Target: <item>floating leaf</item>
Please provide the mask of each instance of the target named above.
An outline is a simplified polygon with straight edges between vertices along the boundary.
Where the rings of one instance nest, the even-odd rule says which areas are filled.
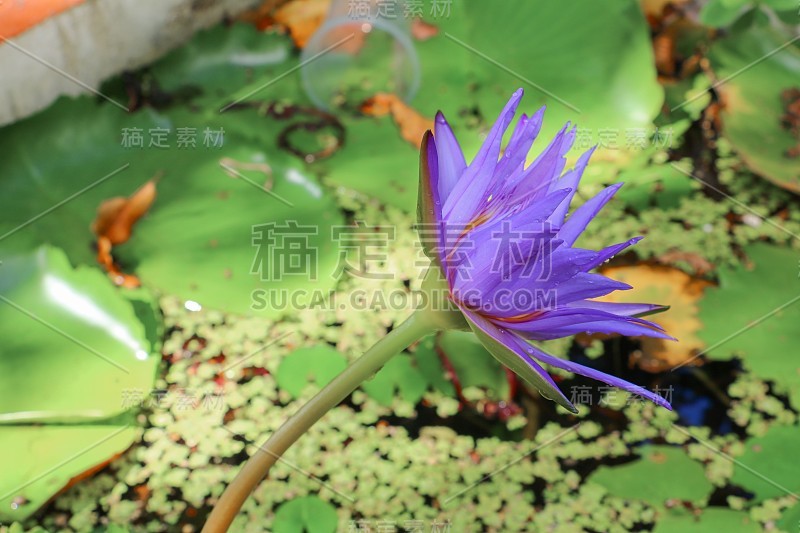
[[[298,349],[282,359],[276,374],[276,379],[279,387],[286,390],[295,398],[299,397],[305,387],[310,383],[314,383],[317,387],[322,388],[347,367],[347,359],[335,349],[325,345]]]
[[[745,443],[745,453],[737,458],[739,464],[735,465],[731,482],[755,493],[757,501],[790,495],[800,496],[800,464],[796,461],[788,460],[796,451],[800,428],[796,426],[772,427],[764,436],[751,439]]]
[[[126,450],[137,437],[139,431],[135,426],[92,424],[69,426],[54,425],[44,426],[0,426],[0,445],[4,456],[2,460],[3,475],[0,481],[0,522],[24,520],[45,504],[58,492],[106,465],[109,461]]]
[[[716,87],[723,104],[721,115],[724,135],[745,162],[753,171],[781,187],[800,193],[800,151],[796,150],[800,142],[800,133],[785,126],[788,103],[781,97],[786,91],[800,87],[800,47],[792,43],[792,36],[781,32],[767,21],[760,18],[755,25],[716,42],[710,50],[709,59],[719,81]]]
[[[435,389],[440,391],[449,396],[454,396],[456,392],[452,382],[447,378],[445,370],[439,358],[435,344],[436,335],[431,335],[420,341],[414,353],[414,358],[417,366],[427,381]]]
[[[217,113],[224,106],[241,97],[238,91],[243,91],[242,96],[259,87],[263,89],[253,96],[262,99],[269,98],[275,94],[275,88],[267,87],[269,81],[284,73],[295,59],[291,40],[285,36],[272,32],[261,32],[249,24],[235,24],[229,27],[221,25],[198,33],[187,43],[155,63],[149,70],[156,80],[160,89],[166,92],[178,94],[200,92],[192,101],[209,104]],[[294,78],[282,82],[277,88],[279,93],[286,94]],[[299,91],[299,82],[295,85]]]
[[[696,503],[706,501],[712,490],[712,485],[705,475],[703,466],[690,458],[681,448],[665,446],[651,446],[647,445],[637,450],[642,459],[616,467],[602,466],[587,479],[604,487],[615,496],[627,499],[639,499],[655,505],[662,505],[668,500],[678,500]]]
[[[133,238],[113,251],[121,267],[139,277],[144,285],[171,292],[201,305],[242,313],[258,312],[274,317],[310,300],[312,288],[324,294],[336,281],[334,274],[338,252],[331,238],[331,227],[344,221],[330,195],[297,163],[276,148],[266,154],[251,137],[224,131],[227,115],[212,117],[175,109],[167,117],[148,110],[129,116],[110,106],[98,106],[83,98],[75,100],[61,100],[44,113],[0,131],[7,153],[0,166],[7,187],[15,193],[0,197],[0,207],[8,214],[0,224],[0,250],[29,249],[45,241],[62,247],[74,263],[92,263],[90,224],[98,206],[104,199],[129,194],[148,177],[160,175],[158,201],[138,224]],[[271,224],[275,233],[296,231],[296,242],[302,249],[293,251],[269,243]],[[146,144],[163,133],[165,147],[124,145],[133,130],[147,136]],[[287,256],[281,250],[293,255],[292,268],[280,272],[276,265]],[[182,131],[195,145],[180,144]],[[265,242],[254,242],[260,235],[263,227]],[[22,195],[26,202],[15,200]]]
[[[755,244],[745,249],[749,262],[735,269],[721,269],[719,288],[710,288],[700,303],[700,318],[704,326],[699,336],[708,347],[707,356],[713,359],[743,358],[745,365],[761,378],[775,381],[783,392],[791,392],[794,408],[800,407],[800,361],[793,350],[786,348],[800,344],[800,330],[797,326],[800,321],[800,279],[797,272],[798,258],[795,252],[766,244]]]
[[[681,507],[666,511],[659,517],[653,530],[654,533],[704,533],[710,531],[734,531],[738,533],[758,533],[762,531],[760,525],[745,512],[710,507],[694,513]]]
[[[442,352],[448,359],[453,367],[462,387],[480,387],[488,389],[497,398],[507,399],[509,392],[509,386],[505,372],[502,366],[486,349],[471,332],[447,331],[441,335],[439,342]]]
[[[515,87],[524,87],[527,92],[522,109],[529,114],[545,103],[549,107],[540,138],[547,139],[568,121],[576,123],[591,135],[594,145],[601,130],[608,130],[623,145],[627,129],[649,128],[663,101],[663,91],[657,82],[647,25],[636,2],[626,1],[607,5],[587,0],[579,0],[563,4],[540,2],[492,4],[485,2],[471,2],[454,8],[445,16],[435,17],[429,13],[426,20],[438,26],[439,32],[427,40],[414,42],[420,58],[421,89],[411,106],[424,117],[434,116],[438,110],[445,110],[469,159],[482,141],[477,127],[491,124]],[[369,194],[391,205],[413,212],[416,202],[416,151],[401,140],[388,117],[381,120],[341,117],[347,131],[347,143],[324,167],[329,180]],[[545,143],[537,143],[532,155],[544,148]],[[598,41],[599,33],[608,37]]]
[[[448,53],[454,53],[459,47],[470,55],[469,61],[479,87],[478,104],[488,121],[492,120],[508,97],[509,87],[523,86],[527,89],[526,108],[532,110],[539,105],[548,105],[548,111],[541,134],[547,139],[569,120],[592,133],[595,139],[602,128],[617,137],[617,144],[624,148],[625,132],[630,129],[649,128],[663,101],[663,91],[657,81],[652,46],[647,25],[637,1],[625,1],[603,4],[589,0],[581,0],[564,4],[537,2],[491,4],[483,2],[469,3],[464,6],[469,26],[466,35],[443,27],[464,44],[448,38]]]
[[[412,404],[416,404],[428,388],[429,383],[425,376],[417,367],[413,359],[406,354],[400,354],[391,359],[377,372],[373,378],[363,383],[361,387],[368,395],[383,405],[390,406],[395,395],[399,393],[403,399]]]
[[[779,529],[786,531],[790,531],[798,524],[800,524],[800,503],[796,503],[796,504],[784,512],[779,522],[776,524]]]
[[[702,23],[712,27],[720,27],[728,25],[732,23],[744,12],[746,7],[749,7],[753,4],[748,0],[711,0],[704,5],[700,11],[700,20]]]
[[[331,533],[337,530],[338,518],[336,509],[329,503],[322,500],[316,496],[311,495],[293,499],[281,505],[276,512],[272,530],[276,533]]]
[[[86,268],[72,269],[63,251],[43,246],[33,253],[21,255],[3,255],[0,270],[0,333],[4,340],[0,361],[0,387],[4,391],[0,404],[0,443],[4,456],[3,475],[0,484],[0,520],[23,519],[35,511],[72,479],[95,467],[101,466],[130,445],[137,432],[123,414],[142,405],[148,399],[159,361],[158,318],[142,293],[137,293],[135,302],[127,300],[99,270]]]
[[[126,404],[127,394],[148,395],[160,357],[152,354],[159,348],[150,339],[132,304],[118,292],[100,271],[84,267],[74,270],[62,250],[44,247],[30,254],[14,256],[4,255],[0,275],[0,330],[4,340],[0,374],[0,387],[5,391],[0,402],[0,423],[34,421],[100,420],[115,416],[135,406]],[[138,309],[147,314],[142,305]]]

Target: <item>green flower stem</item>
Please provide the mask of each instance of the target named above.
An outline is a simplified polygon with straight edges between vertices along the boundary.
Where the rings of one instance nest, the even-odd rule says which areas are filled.
[[[213,509],[202,531],[206,533],[214,533],[226,531],[249,495],[266,475],[271,467],[290,446],[327,412],[339,404],[362,383],[373,376],[388,360],[419,339],[441,328],[443,324],[431,313],[419,310],[380,340],[370,349],[335,378],[288,420],[255,452],[225,491]]]

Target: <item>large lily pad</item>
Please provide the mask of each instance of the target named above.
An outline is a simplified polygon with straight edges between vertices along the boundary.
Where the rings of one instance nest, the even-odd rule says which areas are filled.
[[[133,302],[124,297],[100,271],[84,267],[73,270],[63,251],[44,246],[31,254],[15,255],[3,254],[0,270],[0,334],[4,340],[0,356],[0,447],[3,451],[0,485],[0,521],[24,519],[42,505],[73,478],[104,463],[130,445],[138,432],[124,414],[141,406],[148,398],[160,358],[158,333],[153,309],[142,297]]]
[[[313,495],[296,498],[280,506],[275,514],[273,529],[276,533],[330,533],[335,531],[338,522],[338,518],[335,507],[329,503]]]
[[[542,134],[547,138],[560,129],[566,121],[571,121],[597,135],[600,129],[610,130],[618,136],[618,144],[623,145],[627,128],[648,128],[663,102],[663,90],[657,81],[652,48],[647,25],[637,1],[626,1],[607,3],[581,0],[567,3],[539,2],[469,3],[464,6],[469,22],[468,35],[456,35],[469,49],[471,66],[480,85],[478,103],[488,119],[493,120],[499,110],[498,106],[508,98],[512,87],[526,87],[526,108],[533,109],[543,104],[549,107]]]
[[[800,144],[800,137],[783,124],[783,118],[788,112],[783,95],[786,91],[800,88],[800,48],[793,36],[778,30],[765,19],[714,44],[708,55],[719,82],[716,88],[722,98],[723,108],[721,114],[723,133],[746,163],[753,171],[781,187],[800,193],[800,157],[788,153]]]
[[[663,101],[663,91],[657,82],[647,25],[636,2],[626,1],[603,4],[589,0],[580,0],[561,4],[549,2],[473,3],[453,5],[447,16],[427,18],[440,29],[435,37],[415,44],[419,54],[422,73],[421,88],[412,105],[425,116],[432,117],[437,110],[443,110],[451,121],[468,157],[474,154],[481,140],[480,132],[473,129],[478,121],[487,129],[514,90],[521,86],[528,92],[522,107],[528,113],[546,104],[548,109],[541,137],[547,139],[568,121],[579,124],[597,143],[601,130],[615,137],[623,148],[627,131],[649,128]],[[348,137],[346,146],[332,159],[328,174],[330,180],[370,193],[387,203],[412,211],[416,201],[416,150],[402,140],[389,119],[379,120],[347,119]],[[535,151],[546,145],[541,141]]]
[[[797,425],[771,428],[766,435],[749,440],[746,444],[746,452],[738,458],[731,481],[735,484],[740,485],[755,493],[757,501],[790,495],[797,497],[800,493],[800,464],[790,459],[796,451],[800,429]]]
[[[90,425],[62,426],[58,425],[34,426],[0,427],[0,447],[3,451],[2,467],[3,475],[0,484],[0,522],[23,521],[61,490],[102,466],[115,456],[126,450],[137,437],[138,431],[136,427],[122,424]]]
[[[710,531],[735,531],[739,533],[757,533],[762,531],[760,525],[751,518],[748,513],[727,509],[710,507],[699,513],[693,513],[683,508],[671,509],[658,519],[653,533],[702,533]]]
[[[800,281],[797,274],[797,256],[792,251],[765,244],[757,244],[745,249],[751,264],[734,269],[724,269],[719,272],[720,287],[708,289],[700,304],[700,318],[704,326],[699,335],[706,345],[707,356],[716,359],[742,358],[746,366],[761,378],[775,381],[781,391],[791,393],[793,404],[800,407],[800,359],[792,348],[800,343]]]
[[[616,467],[602,466],[589,477],[589,481],[600,484],[609,490],[613,495],[628,499],[641,499],[654,505],[661,505],[671,498],[691,502],[700,502],[707,499],[713,488],[709,480],[705,476],[703,466],[690,458],[682,449],[668,446],[644,446],[639,451],[641,458],[635,462]]]
[[[324,291],[333,286],[337,252],[331,240],[331,225],[343,223],[342,215],[326,191],[296,163],[276,148],[262,148],[254,139],[226,131],[225,115],[213,117],[178,109],[165,116],[147,109],[129,116],[108,105],[99,106],[85,98],[60,101],[42,114],[0,131],[0,140],[8,148],[0,167],[8,193],[0,199],[0,208],[7,214],[0,226],[0,250],[29,249],[45,241],[62,247],[75,263],[93,263],[91,222],[102,199],[130,194],[149,178],[159,177],[156,202],[146,217],[136,226],[131,241],[117,249],[123,268],[139,275],[145,284],[215,308],[244,313],[252,310],[254,291],[286,290],[286,294],[313,287]],[[263,268],[269,269],[269,236],[263,246],[253,245],[254,225],[274,224],[274,233],[296,225],[305,235],[304,249],[293,255],[293,275],[264,275]],[[143,147],[130,145],[130,136],[135,128],[144,136]],[[268,304],[263,313],[275,315],[282,311]],[[193,145],[179,142],[181,131],[194,141]],[[252,121],[252,128],[264,127],[260,121]],[[165,147],[150,145],[157,141]]]
[[[126,393],[148,394],[160,356],[151,354],[158,349],[157,340],[148,337],[145,327],[137,316],[133,304],[121,295],[101,272],[84,267],[73,271],[63,251],[44,246],[32,254],[16,256],[4,255],[0,269],[0,333],[3,339],[0,379],[0,387],[4,392],[0,401],[0,423],[40,421],[102,420],[120,414],[133,406],[126,404]]]
[[[218,104],[215,112],[237,99],[246,96],[264,99],[275,94],[288,94],[287,86],[296,82],[296,78],[285,79],[282,85],[269,82],[293,66],[296,61],[291,40],[282,35],[261,32],[249,24],[239,23],[229,27],[219,26],[198,33],[188,43],[159,60],[149,70],[157,82],[160,90],[172,95],[173,101],[187,99],[196,103],[201,102],[213,108],[212,104]],[[264,88],[250,95],[258,87]]]
[[[319,389],[326,385],[347,367],[347,359],[337,351],[328,345],[319,345],[297,350],[282,359],[281,363],[276,373],[276,380],[279,387],[286,390],[295,398],[299,397],[308,383],[314,383]]]

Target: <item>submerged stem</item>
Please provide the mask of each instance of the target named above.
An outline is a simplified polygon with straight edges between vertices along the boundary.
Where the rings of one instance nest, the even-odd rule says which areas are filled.
[[[292,444],[326,413],[341,402],[361,384],[372,376],[392,357],[416,341],[439,328],[435,320],[425,313],[417,312],[390,332],[335,378],[288,420],[255,452],[225,491],[213,509],[202,531],[206,533],[214,533],[226,531],[249,495],[266,475],[271,467]]]

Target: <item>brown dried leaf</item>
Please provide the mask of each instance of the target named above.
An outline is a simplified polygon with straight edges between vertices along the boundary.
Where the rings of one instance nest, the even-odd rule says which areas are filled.
[[[697,335],[702,326],[698,316],[698,302],[706,288],[712,284],[708,281],[692,277],[677,269],[668,266],[642,264],[630,266],[609,267],[602,270],[603,275],[633,285],[633,289],[626,291],[618,291],[598,300],[613,302],[635,302],[654,303],[671,306],[669,310],[646,318],[665,328],[666,332],[679,340],[677,342],[667,340],[642,337],[642,354],[637,354],[636,363],[644,370],[654,372],[665,371],[690,359],[705,346]]]
[[[661,17],[668,8],[677,8],[689,1],[687,0],[640,0],[641,7],[644,14],[648,17]]]
[[[416,40],[421,41],[425,41],[436,36],[439,32],[439,28],[435,25],[418,18],[413,18],[410,29],[412,37]]]
[[[428,119],[406,104],[397,95],[390,93],[378,93],[362,105],[362,112],[368,115],[379,117],[390,113],[395,123],[399,128],[402,138],[419,150],[422,139],[426,131],[434,129],[433,119]]]
[[[96,217],[91,226],[92,231],[97,237],[97,260],[106,270],[117,285],[128,287],[137,287],[140,283],[136,276],[124,274],[115,263],[111,252],[114,245],[124,243],[130,238],[134,224],[148,211],[156,196],[156,179],[151,179],[129,197],[116,197],[103,201],[98,208]]]
[[[310,38],[323,22],[328,12],[330,5],[330,0],[296,0],[283,5],[275,11],[273,18],[275,22],[288,28],[291,36],[295,43],[300,48],[304,48]]]

